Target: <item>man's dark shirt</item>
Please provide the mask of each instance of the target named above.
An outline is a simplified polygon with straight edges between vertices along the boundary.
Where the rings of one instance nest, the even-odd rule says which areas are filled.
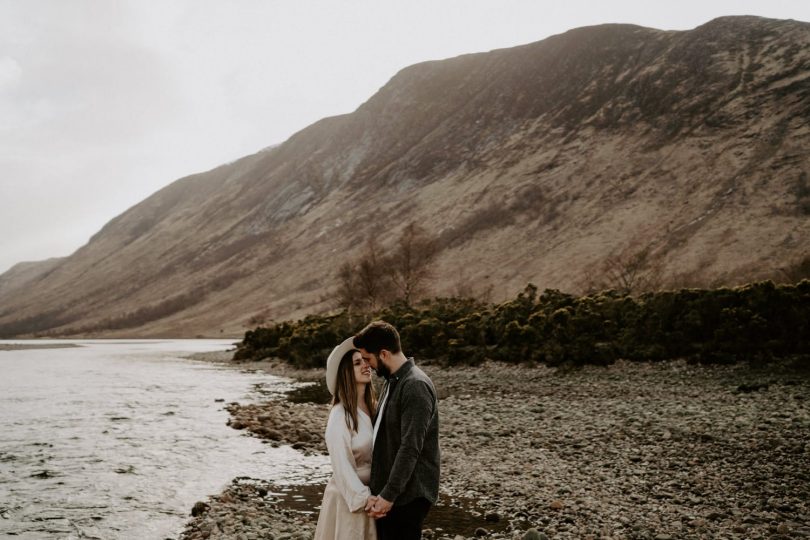
[[[434,505],[438,497],[439,476],[440,468],[438,403],[435,389],[429,377],[410,359],[388,378],[388,395],[381,418],[377,418],[376,422],[381,422],[374,445],[370,483],[371,492],[399,506],[422,496]]]

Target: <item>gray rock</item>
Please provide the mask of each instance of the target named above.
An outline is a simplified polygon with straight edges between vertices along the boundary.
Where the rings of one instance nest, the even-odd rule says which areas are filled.
[[[203,502],[199,501],[192,506],[191,515],[192,517],[196,517],[201,515],[205,513],[210,507],[209,505]]]
[[[545,534],[541,532],[536,529],[532,528],[527,531],[522,538],[522,540],[549,540]]]

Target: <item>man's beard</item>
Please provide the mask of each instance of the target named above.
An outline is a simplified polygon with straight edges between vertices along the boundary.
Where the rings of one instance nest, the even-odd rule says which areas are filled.
[[[377,367],[375,371],[377,375],[386,379],[390,377],[391,373],[389,369],[383,363],[379,357],[377,357]]]

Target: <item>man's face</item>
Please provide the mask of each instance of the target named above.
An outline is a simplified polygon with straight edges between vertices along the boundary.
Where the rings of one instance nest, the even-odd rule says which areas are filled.
[[[376,372],[378,376],[386,377],[387,378],[390,374],[390,372],[383,362],[380,357],[361,348],[359,350],[362,357]],[[384,353],[381,351],[381,355]]]

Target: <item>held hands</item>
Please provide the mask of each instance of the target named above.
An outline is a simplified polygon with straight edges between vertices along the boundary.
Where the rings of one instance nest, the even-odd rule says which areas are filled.
[[[367,500],[365,510],[369,516],[378,519],[385,516],[389,512],[393,505],[393,503],[385,500],[381,497],[375,496],[370,496]]]
[[[376,518],[378,516],[374,516],[371,511],[374,505],[377,501],[378,497],[372,495],[367,498],[367,501],[364,510],[370,517],[372,517]]]

